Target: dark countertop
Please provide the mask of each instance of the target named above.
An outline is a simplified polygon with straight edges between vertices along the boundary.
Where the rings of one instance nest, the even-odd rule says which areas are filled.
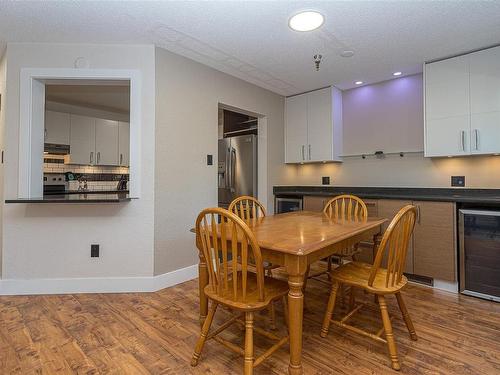
[[[403,199],[433,201],[443,201],[469,203],[488,204],[500,204],[500,189],[479,189],[457,188],[415,188],[393,187],[355,187],[333,186],[273,186],[273,192],[275,196],[330,196],[342,194],[353,194],[362,198],[385,199]]]
[[[129,197],[128,193],[101,193],[91,192],[87,194],[72,194],[50,195],[45,195],[44,197],[36,198],[7,199],[4,203],[79,203],[115,203],[131,201],[132,198]]]

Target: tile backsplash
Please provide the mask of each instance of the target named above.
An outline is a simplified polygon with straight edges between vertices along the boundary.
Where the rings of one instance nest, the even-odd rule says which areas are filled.
[[[44,154],[44,173],[62,173],[71,172],[78,176],[80,175],[87,180],[87,189],[91,191],[116,190],[118,182],[123,175],[126,175],[128,180],[129,171],[129,167],[115,166],[92,166],[84,165],[64,164],[64,155],[50,155]],[[70,181],[68,185],[68,190],[78,190],[79,185],[79,181]]]

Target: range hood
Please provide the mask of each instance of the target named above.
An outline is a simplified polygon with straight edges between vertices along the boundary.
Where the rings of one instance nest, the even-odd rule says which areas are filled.
[[[46,153],[58,155],[66,155],[70,153],[70,146],[68,145],[49,143],[45,143],[44,146],[44,152]]]

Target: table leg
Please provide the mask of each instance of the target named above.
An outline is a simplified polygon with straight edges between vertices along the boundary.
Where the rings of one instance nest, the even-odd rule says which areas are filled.
[[[199,291],[200,309],[199,316],[200,324],[203,325],[208,312],[208,299],[205,294],[204,291],[205,286],[208,285],[208,274],[207,265],[204,257],[200,251],[199,256]]]
[[[289,374],[292,375],[296,375],[303,374],[303,370],[301,361],[302,347],[303,308],[304,298],[303,291],[304,277],[306,269],[301,272],[297,272],[295,275],[289,272],[288,281],[289,286],[288,301],[289,321],[290,351]]]

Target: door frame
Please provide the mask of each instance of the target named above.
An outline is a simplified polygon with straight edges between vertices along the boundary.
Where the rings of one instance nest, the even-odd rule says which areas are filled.
[[[268,203],[273,201],[268,199],[268,154],[267,147],[268,125],[267,116],[259,113],[242,109],[240,107],[229,105],[219,102],[218,105],[218,109],[224,109],[254,117],[257,117],[257,198],[269,212],[273,212]],[[217,155],[215,160],[219,160]]]

